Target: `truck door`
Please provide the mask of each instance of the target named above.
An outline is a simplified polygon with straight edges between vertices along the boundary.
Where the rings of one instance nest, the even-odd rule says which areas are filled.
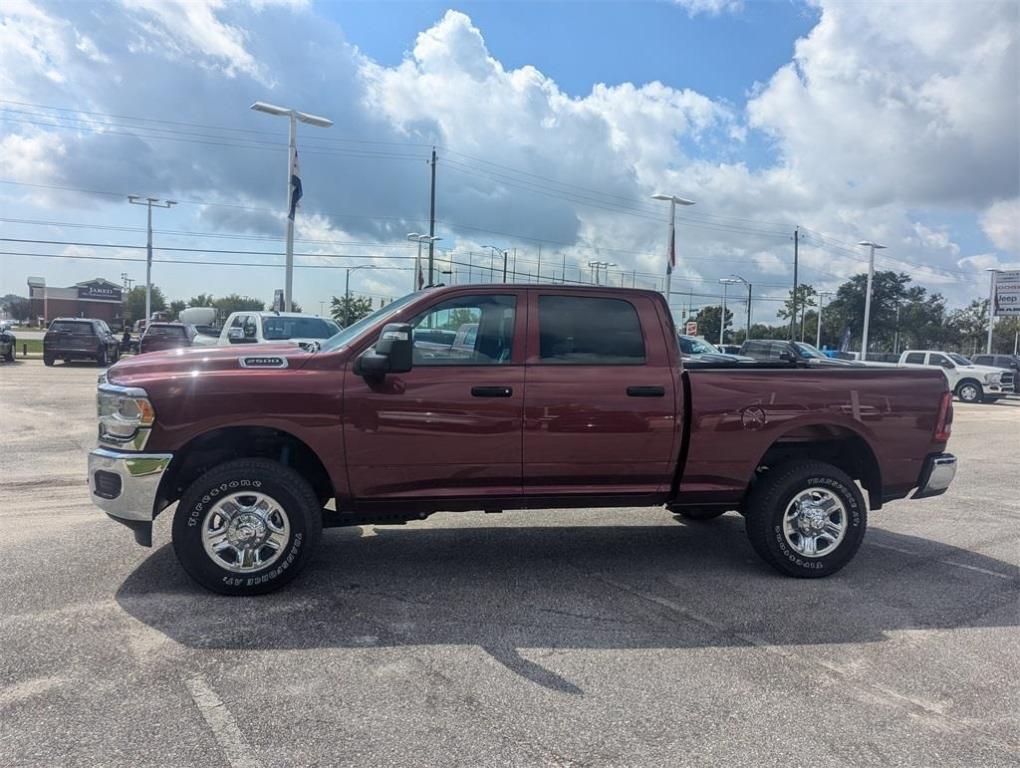
[[[461,294],[445,298],[412,319],[414,347],[413,368],[407,373],[387,375],[381,382],[371,382],[347,369],[344,397],[344,431],[350,486],[355,497],[367,499],[490,497],[519,497],[521,493],[525,315],[523,293],[502,287],[489,290],[474,287]]]
[[[546,293],[539,289],[530,293],[524,432],[524,495],[655,494],[669,488],[676,462],[676,372],[666,350],[667,341],[653,300],[638,294],[571,294],[568,288]]]

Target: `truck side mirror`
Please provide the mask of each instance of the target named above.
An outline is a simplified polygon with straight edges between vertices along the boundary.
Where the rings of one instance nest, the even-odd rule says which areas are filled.
[[[413,358],[413,346],[412,329],[409,324],[392,323],[384,326],[374,347],[366,351],[358,360],[358,368],[356,372],[366,377],[380,377],[388,373],[403,373],[411,370]]]
[[[241,328],[235,327],[231,327],[228,331],[228,340],[232,342],[237,342],[243,340],[244,336],[244,332]]]

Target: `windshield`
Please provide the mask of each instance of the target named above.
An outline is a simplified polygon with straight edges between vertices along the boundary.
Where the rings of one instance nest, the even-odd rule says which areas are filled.
[[[814,346],[803,342],[795,342],[795,345],[802,356],[813,358],[829,359],[828,357]]]
[[[280,340],[285,340],[293,338],[306,339],[328,339],[339,332],[339,326],[331,320],[313,317],[270,316],[262,318],[263,336],[267,341]]]
[[[61,321],[56,321],[51,324],[49,330],[53,332],[63,332],[75,335],[83,335],[85,336],[94,334],[93,325],[89,322]]]
[[[709,354],[716,353],[719,351],[707,343],[694,337],[682,335],[678,337],[681,350],[684,354]]]
[[[972,365],[971,361],[961,355],[954,353],[948,353],[948,356],[951,360],[959,365],[967,366]]]
[[[384,306],[347,327],[323,343],[321,347],[321,351],[331,351],[346,345],[361,334],[367,328],[376,323],[384,320],[395,314],[414,299],[418,297],[418,293],[411,293]]]

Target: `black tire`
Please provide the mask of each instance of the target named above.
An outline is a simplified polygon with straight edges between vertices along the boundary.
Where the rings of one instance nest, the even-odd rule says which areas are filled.
[[[708,508],[691,508],[687,509],[680,508],[673,510],[675,517],[679,521],[702,522],[714,519],[724,514],[726,510],[722,509],[720,510]]]
[[[760,557],[781,573],[799,578],[818,578],[828,576],[840,570],[854,557],[863,539],[867,524],[867,508],[862,494],[850,477],[837,467],[818,461],[793,461],[774,468],[761,477],[749,496],[745,518],[745,528],[751,544]],[[841,540],[816,557],[799,553],[793,539],[784,532],[785,515],[794,498],[808,489],[817,489],[834,497],[843,505],[845,531]]]
[[[107,367],[109,364],[109,357],[107,349],[104,347],[98,351],[96,358],[97,365],[101,367]]]
[[[43,361],[45,366],[54,366],[55,360],[53,356],[44,353],[43,357]]]
[[[964,380],[958,384],[956,391],[956,395],[961,402],[970,403],[980,403],[983,399],[983,389],[979,382],[972,380]]]
[[[7,361],[5,362],[13,363],[15,360],[15,354],[14,347],[13,344],[7,352],[4,359]]]
[[[200,585],[214,592],[227,595],[240,596],[263,594],[281,588],[292,580],[307,563],[322,532],[322,514],[312,487],[295,471],[277,462],[265,459],[237,459],[217,466],[192,483],[181,498],[173,520],[172,536],[175,553],[184,570]],[[239,573],[215,561],[205,550],[202,528],[217,498],[224,495],[242,494],[248,488],[271,497],[285,513],[290,527],[290,534],[279,555],[266,567]]]

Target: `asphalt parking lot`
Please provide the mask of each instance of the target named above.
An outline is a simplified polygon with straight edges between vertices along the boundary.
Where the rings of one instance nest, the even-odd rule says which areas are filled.
[[[328,529],[309,569],[285,591],[254,599],[221,598],[196,588],[178,568],[169,544],[170,513],[159,518],[150,551],[91,505],[85,480],[85,454],[94,444],[96,367],[29,360],[0,367],[0,398],[4,439],[0,460],[0,765],[165,766],[421,765],[450,766],[896,765],[1013,766],[1020,758],[1020,400],[973,406],[957,405],[951,449],[962,461],[950,493],[927,501],[895,503],[872,515],[870,532],[854,563],[833,579],[808,582],[780,577],[755,557],[734,512],[704,524],[677,524],[665,511],[646,509],[444,514],[404,527]]]

